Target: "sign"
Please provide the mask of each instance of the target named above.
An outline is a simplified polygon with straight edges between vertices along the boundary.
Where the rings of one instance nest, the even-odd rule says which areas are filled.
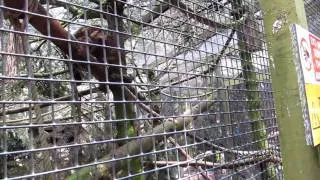
[[[312,137],[312,143],[315,147],[320,144],[320,39],[300,26],[294,25],[296,44],[298,52],[298,66],[301,67],[297,68],[302,70],[301,76],[302,82],[304,90],[306,94],[302,94],[303,98],[307,100],[302,100],[302,102],[306,102],[305,107],[306,115],[304,116],[305,120],[305,127],[310,126]]]
[[[307,99],[307,103],[309,111],[309,115],[312,131],[313,143],[315,146],[319,144],[320,140],[320,97],[320,89],[319,85],[313,84],[305,84]]]

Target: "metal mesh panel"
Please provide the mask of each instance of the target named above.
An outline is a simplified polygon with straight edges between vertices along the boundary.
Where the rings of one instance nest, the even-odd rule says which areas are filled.
[[[1,76],[0,117],[0,178],[73,179],[232,179],[282,179],[280,152],[266,45],[264,38],[261,12],[258,3],[254,0],[195,0],[122,0],[71,0],[67,1],[53,0],[0,0]]]
[[[320,27],[319,29],[320,23],[320,18],[319,20],[320,11],[319,13],[320,7],[320,2],[315,0],[305,0],[305,8],[308,24],[309,31],[314,34],[320,37]]]

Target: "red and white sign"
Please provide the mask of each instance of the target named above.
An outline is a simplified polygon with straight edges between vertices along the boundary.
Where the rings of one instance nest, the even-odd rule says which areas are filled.
[[[296,26],[298,44],[300,56],[301,63],[303,71],[305,83],[318,84],[320,85],[320,38],[319,38],[312,34],[310,32],[299,26]]]
[[[312,34],[309,34],[310,43],[311,47],[311,51],[313,64],[315,76],[315,80],[318,81],[320,81],[320,39]]]

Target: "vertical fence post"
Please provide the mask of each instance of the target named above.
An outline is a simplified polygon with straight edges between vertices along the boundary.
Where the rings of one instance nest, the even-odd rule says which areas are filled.
[[[299,94],[298,82],[293,51],[289,26],[294,23],[307,27],[307,22],[305,13],[303,0],[261,0],[261,3],[264,15],[265,32],[266,36],[270,59],[270,66],[272,77],[272,83],[275,101],[277,117],[279,124],[281,148],[281,153],[283,161],[284,173],[285,179],[319,179],[320,175],[320,168],[317,161],[318,158],[316,148],[306,145],[305,132],[303,121],[301,104]],[[276,21],[278,26],[276,28],[275,26]]]

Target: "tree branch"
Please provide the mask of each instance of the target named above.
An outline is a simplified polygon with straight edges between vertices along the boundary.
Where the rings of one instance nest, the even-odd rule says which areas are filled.
[[[164,135],[162,135],[165,131],[167,134],[170,132],[183,130],[183,128],[192,122],[198,116],[193,116],[205,111],[213,105],[212,98],[213,97],[208,97],[208,101],[201,102],[197,105],[186,111],[179,117],[173,120],[168,120],[149,131],[140,138],[136,140],[133,140],[119,147],[118,147],[116,151],[105,156],[101,161],[114,161],[111,159],[118,159],[112,163],[106,163],[98,165],[99,176],[103,178],[103,177],[108,176],[109,172],[111,172],[112,168],[119,169],[127,166],[127,159],[123,159],[129,155],[134,156],[140,156],[141,152],[150,152],[153,148],[153,143],[163,140]],[[86,167],[81,169],[79,173],[83,172],[84,173],[89,173],[91,169]],[[75,174],[67,179],[74,179],[77,175]]]
[[[219,53],[219,54],[215,60],[213,65],[203,72],[186,78],[179,80],[168,85],[169,86],[171,87],[172,86],[183,83],[190,80],[194,79],[210,72],[214,70],[221,60],[227,49],[235,33],[235,30],[232,30],[227,40],[224,45],[222,50]],[[162,87],[158,87],[151,89],[149,89],[148,92],[152,92],[161,90],[166,88],[166,86],[160,86]],[[143,92],[145,91],[140,91]]]
[[[225,28],[223,29],[229,28],[231,28],[222,23],[217,22],[210,19],[202,16],[193,11],[193,10],[179,0],[163,0],[163,3],[168,4],[176,8],[186,15],[186,16],[191,18],[199,22],[209,26],[213,28]]]
[[[211,142],[195,135],[189,132],[187,132],[187,136],[188,136],[195,139],[197,141],[203,143],[211,148],[217,149],[217,150],[229,153],[231,153],[243,156],[254,155],[259,154],[263,154],[267,153],[267,152],[275,155],[279,155],[280,154],[273,152],[275,151],[259,150],[255,150],[257,151],[251,150],[253,151],[239,150],[235,150],[229,149],[219,145],[211,143]]]
[[[35,105],[31,106],[33,107],[25,107],[11,110],[5,111],[3,111],[0,115],[0,117],[4,115],[8,115],[13,114],[25,112],[29,111],[30,109],[34,109]],[[89,95],[88,94],[97,92],[100,89],[98,88],[92,88],[94,89],[83,90],[85,91],[80,91],[78,94],[79,98],[81,96]],[[72,96],[73,95],[68,95],[70,96],[66,96],[58,98],[52,100],[53,102],[60,101],[66,101],[71,100]],[[38,107],[43,108],[49,106],[56,103],[52,103],[44,102],[38,105],[40,106]],[[41,102],[40,100],[39,102]],[[26,103],[28,103],[27,101]]]
[[[234,169],[238,167],[254,164],[256,165],[258,161],[263,162],[268,162],[277,163],[275,164],[281,163],[281,159],[277,157],[273,157],[268,155],[262,155],[264,156],[257,157],[251,158],[253,157],[237,160],[231,162],[223,163],[215,163],[204,161],[191,160],[189,161],[179,161],[181,162],[173,161],[161,161],[149,162],[145,162],[145,164],[149,165],[156,164],[159,166],[165,166],[174,165],[186,167],[189,166],[199,166],[209,168],[229,169]]]
[[[64,70],[62,71],[51,73],[34,73],[33,76],[35,78],[46,78],[52,76],[50,75],[55,76],[56,76],[67,73],[70,71],[68,70]],[[20,77],[28,77],[28,75],[26,74],[21,74]]]
[[[169,137],[168,139],[171,143],[177,147],[179,151],[187,160],[188,161],[193,160],[193,158],[183,149],[182,148],[172,137]],[[203,178],[207,180],[212,180],[212,178],[208,176],[208,175],[204,173],[202,167],[200,166],[196,166],[196,167],[199,171]]]

